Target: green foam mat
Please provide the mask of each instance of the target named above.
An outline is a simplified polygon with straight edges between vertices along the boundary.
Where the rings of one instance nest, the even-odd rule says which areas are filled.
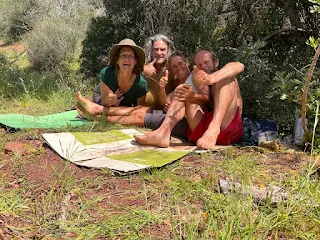
[[[55,114],[43,116],[33,116],[21,114],[0,114],[0,124],[13,128],[22,129],[59,129],[69,127],[78,127],[86,124],[89,122],[85,119],[80,119],[75,117],[79,114],[76,110],[72,110],[64,112]]]

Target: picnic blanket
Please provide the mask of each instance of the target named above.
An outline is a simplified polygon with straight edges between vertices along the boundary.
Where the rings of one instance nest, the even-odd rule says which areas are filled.
[[[144,146],[139,144],[134,140],[133,135],[142,133],[134,129],[123,129],[121,130],[111,130],[104,132],[75,132],[53,133],[43,134],[42,136],[51,148],[59,154],[63,158],[77,165],[98,169],[105,168],[124,173],[155,167],[160,167],[172,162],[184,156],[196,148],[194,145],[186,141],[172,137],[170,147],[168,148],[162,148],[150,146]]]
[[[0,114],[0,124],[11,128],[24,129],[32,129],[36,128],[43,129],[59,129],[69,127],[78,127],[88,123],[87,119],[82,119],[76,118],[78,112],[75,110],[71,110],[65,112],[54,114],[43,116],[34,116],[19,114]]]

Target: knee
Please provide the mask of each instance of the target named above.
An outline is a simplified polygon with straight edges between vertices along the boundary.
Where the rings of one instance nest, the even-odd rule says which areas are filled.
[[[236,83],[233,79],[233,81],[223,81],[216,83],[216,84],[215,88],[210,89],[214,91],[214,92],[211,93],[215,94],[220,93],[222,92],[228,94],[230,94],[232,96],[236,94],[236,90],[235,92],[236,87]]]

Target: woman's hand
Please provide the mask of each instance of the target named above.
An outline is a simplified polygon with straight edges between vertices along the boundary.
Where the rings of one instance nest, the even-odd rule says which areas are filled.
[[[105,100],[108,104],[110,106],[119,106],[120,102],[124,99],[124,95],[123,97],[124,92],[120,89],[118,89],[114,92],[110,89],[108,87],[108,93],[105,99]]]
[[[124,98],[123,94],[125,93],[119,88],[115,91],[114,95],[115,94],[117,99],[115,104],[112,105],[116,106],[120,106],[119,105]]]

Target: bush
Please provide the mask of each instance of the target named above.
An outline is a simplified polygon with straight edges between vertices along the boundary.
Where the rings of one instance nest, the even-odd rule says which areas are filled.
[[[86,93],[90,91],[94,88],[96,79],[86,79],[80,74],[73,71],[44,72],[40,73],[36,71],[32,71],[31,69],[24,69],[22,70],[9,62],[8,58],[4,55],[0,55],[0,98],[9,100],[12,99],[18,100],[25,96],[28,96],[44,100],[48,99],[52,93],[59,92],[63,92],[67,95],[71,95],[74,96],[77,90],[79,90]]]
[[[24,36],[24,40],[27,45],[27,52],[28,56],[33,68],[43,70],[56,70],[67,60],[73,58],[77,43],[79,38],[77,30],[72,25],[68,25],[65,21],[55,20],[48,20],[37,23],[32,30]]]
[[[141,0],[125,0],[120,2],[117,0],[104,0],[105,10],[105,16],[92,19],[86,38],[83,42],[82,61],[82,70],[90,75],[96,75],[105,63],[102,61],[110,48],[114,44],[125,38],[132,38],[138,45],[143,46],[146,39],[150,36],[160,33],[167,35],[174,41],[177,49],[182,49],[187,56],[191,56],[197,48],[205,46],[212,46],[213,40],[213,32],[217,23],[217,10],[222,2],[210,0],[204,2],[200,0],[190,1],[186,1],[183,5],[179,0],[159,1],[153,0],[149,1]]]

